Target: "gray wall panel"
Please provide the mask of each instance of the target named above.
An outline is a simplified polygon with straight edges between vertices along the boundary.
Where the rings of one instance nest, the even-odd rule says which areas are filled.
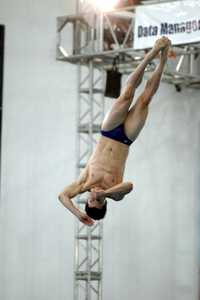
[[[2,175],[1,225],[1,245],[0,298],[5,300],[14,299],[66,299],[66,294],[72,299],[73,239],[73,233],[71,229],[73,225],[73,218],[68,216],[57,200],[57,195],[61,188],[74,177],[74,163],[68,164],[74,159],[75,129],[75,114],[75,101],[76,75],[75,68],[55,61],[56,29],[56,16],[72,12],[73,2],[68,4],[64,1],[48,1],[44,2],[20,1],[14,3],[10,1],[1,1],[0,6],[1,22],[6,25],[4,100]],[[69,152],[69,143],[73,144]]]
[[[177,93],[173,87],[162,83],[150,107],[148,120],[144,129],[137,141],[133,144],[127,165],[126,180],[133,180],[135,187],[133,193],[120,203],[111,203],[108,207],[108,216],[105,222],[105,228],[104,271],[106,275],[104,282],[104,294],[106,300],[113,295],[113,299],[129,299],[131,295],[138,300],[149,299],[197,299],[197,233],[197,211],[199,199],[198,189],[199,181],[199,126],[200,118],[199,111],[200,107],[199,96],[199,91],[185,90],[181,93]]]

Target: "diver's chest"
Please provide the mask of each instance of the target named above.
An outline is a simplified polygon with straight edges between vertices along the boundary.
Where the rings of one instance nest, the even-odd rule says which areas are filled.
[[[120,174],[122,172],[119,172],[118,168],[115,167],[111,168],[109,166],[95,165],[96,166],[91,166],[89,169],[89,174],[87,182],[91,187],[98,185],[105,189],[110,187],[118,183],[118,180],[119,182],[121,177]]]

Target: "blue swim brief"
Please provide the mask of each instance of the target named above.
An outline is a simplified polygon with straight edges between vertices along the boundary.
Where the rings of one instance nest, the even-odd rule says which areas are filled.
[[[127,145],[129,146],[134,142],[130,140],[125,133],[124,128],[124,124],[120,124],[120,125],[111,130],[107,131],[101,130],[101,134],[104,136],[117,141]]]

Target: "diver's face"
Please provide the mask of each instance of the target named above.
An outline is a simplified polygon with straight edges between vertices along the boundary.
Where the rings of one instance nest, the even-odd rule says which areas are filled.
[[[103,191],[101,190],[103,189],[96,187],[94,188],[92,188],[88,199],[88,203],[89,207],[91,207],[102,208],[103,204],[104,203],[102,203],[98,200],[98,196],[97,192]]]

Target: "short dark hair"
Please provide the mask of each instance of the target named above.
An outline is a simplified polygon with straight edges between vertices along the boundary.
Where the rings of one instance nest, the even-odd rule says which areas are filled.
[[[95,220],[99,220],[104,218],[107,210],[107,201],[105,201],[104,206],[103,204],[102,208],[90,207],[89,206],[87,202],[86,201],[85,210],[88,216]]]

